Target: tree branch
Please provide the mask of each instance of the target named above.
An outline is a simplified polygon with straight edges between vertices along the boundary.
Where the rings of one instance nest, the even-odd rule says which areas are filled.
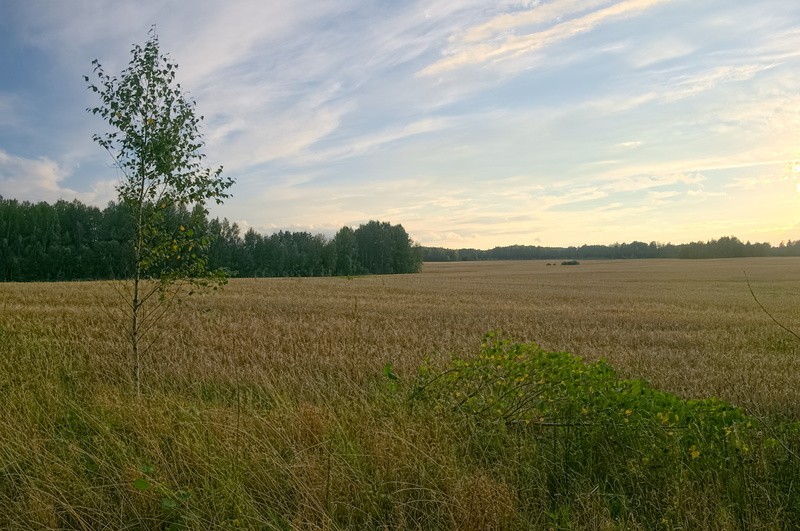
[[[792,335],[797,339],[800,340],[800,336],[794,331],[790,329],[777,320],[761,303],[757,298],[753,290],[748,277],[746,271],[743,271],[746,281],[748,287],[751,294],[753,298],[756,303],[767,316],[777,325],[784,330]]]

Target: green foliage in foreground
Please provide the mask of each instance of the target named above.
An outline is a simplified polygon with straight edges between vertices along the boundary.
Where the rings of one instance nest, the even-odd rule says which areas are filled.
[[[534,344],[513,343],[488,334],[479,357],[455,360],[442,372],[423,366],[411,395],[414,407],[423,407],[458,425],[465,436],[457,443],[465,461],[490,469],[502,470],[522,501],[520,517],[530,521],[534,514],[525,515],[524,500],[535,499],[544,488],[550,501],[544,508],[558,525],[585,525],[586,496],[594,496],[595,509],[619,523],[627,522],[647,529],[680,527],[748,529],[769,523],[789,527],[800,522],[800,491],[795,485],[800,469],[800,423],[778,425],[753,420],[736,408],[717,399],[685,400],[650,387],[644,380],[624,380],[604,361],[588,364],[571,354],[545,351]]]
[[[389,363],[369,378],[311,370],[300,379],[285,378],[269,383],[248,381],[246,375],[154,378],[141,399],[134,400],[124,372],[110,366],[98,374],[96,358],[86,358],[33,324],[0,332],[0,528],[124,529],[791,529],[800,521],[799,462],[800,430],[796,424],[758,421],[717,400],[684,400],[651,388],[642,381],[620,379],[606,363],[584,363],[578,358],[488,336],[478,356],[454,360],[445,367],[422,367],[415,378],[402,377]]]

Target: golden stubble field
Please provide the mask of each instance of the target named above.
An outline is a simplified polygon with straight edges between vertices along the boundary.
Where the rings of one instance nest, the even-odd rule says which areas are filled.
[[[481,338],[488,330],[501,330],[513,339],[536,342],[547,349],[568,351],[592,360],[603,357],[626,376],[646,378],[657,387],[687,397],[718,396],[750,410],[800,416],[800,342],[772,323],[752,298],[745,281],[745,270],[759,299],[783,324],[800,331],[800,259],[790,258],[695,260],[584,261],[578,266],[550,266],[541,261],[425,264],[421,274],[347,278],[233,279],[221,292],[187,298],[162,325],[162,338],[145,359],[144,386],[191,385],[222,380],[262,386],[302,400],[318,401],[344,393],[354,397],[391,362],[401,378],[411,378],[425,358],[444,363],[454,355],[468,356],[479,351]],[[129,376],[126,344],[109,311],[120,303],[109,282],[78,283],[0,285],[0,330],[30,343],[42,342],[42,350],[59,351],[61,360],[76,359],[76,367],[92,367],[91,380],[116,382]],[[56,370],[44,355],[38,361],[44,371]]]

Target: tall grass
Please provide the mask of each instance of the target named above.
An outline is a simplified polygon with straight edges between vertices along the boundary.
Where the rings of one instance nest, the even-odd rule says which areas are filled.
[[[144,396],[136,400],[125,342],[101,308],[113,303],[114,292],[102,283],[0,285],[0,528],[149,529],[171,528],[316,529],[346,528],[429,529],[605,528],[610,529],[787,529],[797,525],[797,435],[789,421],[800,418],[797,346],[772,328],[752,302],[740,272],[745,267],[761,300],[786,323],[798,322],[796,259],[695,262],[587,262],[576,268],[545,268],[544,263],[436,265],[415,276],[235,281],[219,295],[190,299],[165,326],[169,333],[145,361]],[[502,352],[480,345],[484,331],[500,328],[523,345],[535,340],[544,350],[572,351],[591,362],[603,356],[618,372],[603,380],[612,385],[626,377],[643,377],[654,385],[639,387],[648,404],[669,404],[703,417],[682,400],[717,396],[738,406],[733,422],[715,424],[720,441],[712,443],[710,435],[683,440],[689,424],[674,426],[677,439],[667,439],[657,411],[615,406],[609,419],[576,402],[571,414],[594,417],[593,422],[543,415],[502,423],[477,409],[454,408],[446,387],[422,396],[414,390],[454,366],[453,355],[468,364]],[[562,361],[575,370],[589,370],[576,362]],[[554,404],[567,404],[561,395],[553,395]]]

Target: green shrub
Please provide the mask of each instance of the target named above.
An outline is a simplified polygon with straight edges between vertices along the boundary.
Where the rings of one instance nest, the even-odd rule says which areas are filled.
[[[797,472],[796,452],[797,431],[784,426],[783,435],[768,434],[766,428],[731,405],[716,399],[688,400],[654,389],[644,380],[619,378],[613,368],[603,361],[588,363],[568,353],[546,351],[534,344],[514,343],[489,333],[477,358],[453,360],[443,372],[423,365],[409,397],[413,408],[436,412],[443,421],[457,423],[464,434],[461,451],[465,465],[501,469],[514,476],[520,500],[545,491],[550,502],[544,509],[551,515],[551,523],[562,525],[565,518],[574,524],[582,509],[575,505],[591,491],[597,494],[612,520],[637,521],[646,528],[697,524],[693,518],[731,518],[744,528],[756,524],[756,516],[776,511],[796,519],[799,498],[792,487],[791,471]]]

